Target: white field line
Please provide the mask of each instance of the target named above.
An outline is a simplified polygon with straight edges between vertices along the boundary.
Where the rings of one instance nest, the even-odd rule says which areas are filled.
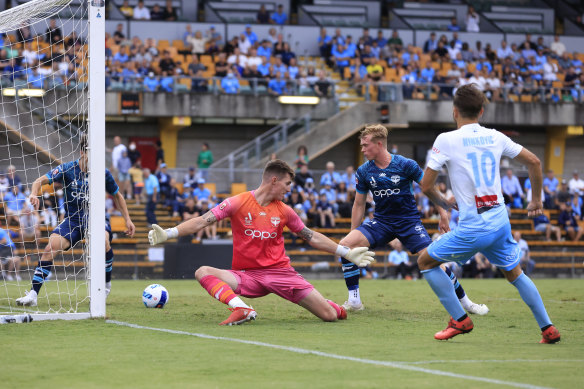
[[[544,304],[552,303],[557,304],[584,304],[584,301],[563,300],[555,300],[543,299]],[[523,302],[523,300],[518,298],[489,298],[489,300],[496,301],[504,301]]]
[[[341,360],[345,360],[378,366],[382,366],[440,376],[444,376],[499,385],[503,385],[520,388],[539,389],[548,389],[545,387],[509,381],[460,374],[408,365],[404,363],[400,362],[383,361],[359,358],[329,353],[322,352],[314,350],[279,345],[262,342],[210,335],[169,329],[150,327],[113,320],[106,320],[106,323],[138,329],[162,332],[172,334],[192,336],[205,339],[217,340],[258,346],[287,351],[302,354],[306,354]]]
[[[580,363],[584,362],[584,359],[506,359],[508,360],[503,359],[499,360],[433,360],[421,361],[407,362],[405,361],[396,363],[408,365],[438,364],[451,363],[461,364],[468,363],[466,364],[483,363]]]

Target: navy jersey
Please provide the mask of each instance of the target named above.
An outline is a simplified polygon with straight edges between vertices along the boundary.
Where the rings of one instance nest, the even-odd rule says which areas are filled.
[[[356,178],[356,189],[359,193],[364,194],[371,190],[375,204],[375,210],[374,217],[380,221],[387,220],[393,220],[397,218],[419,218],[417,207],[413,192],[413,181],[420,182],[423,175],[423,171],[416,162],[412,160],[399,155],[392,155],[392,159],[388,167],[384,169],[378,168],[372,160],[365,163],[357,169]]]
[[[63,185],[66,217],[71,219],[82,220],[87,206],[88,190],[88,174],[82,171],[79,165],[79,160],[75,160],[58,166],[46,175],[49,179],[49,183],[58,182]],[[110,172],[106,169],[105,174],[106,190],[110,195],[114,195],[118,192],[119,188]]]

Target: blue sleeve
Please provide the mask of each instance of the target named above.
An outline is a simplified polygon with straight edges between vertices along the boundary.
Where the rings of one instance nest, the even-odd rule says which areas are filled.
[[[356,176],[356,191],[361,194],[366,194],[368,191],[368,189],[365,177],[361,168],[360,167],[357,171]]]
[[[405,171],[406,171],[407,175],[407,177],[414,181],[418,183],[420,182],[423,176],[423,171],[420,167],[416,162],[412,160],[408,160],[407,163]]]
[[[116,195],[119,190],[119,188],[112,175],[108,169],[106,169],[105,175],[106,173],[105,179],[106,191],[111,195]]]
[[[46,174],[49,180],[49,184],[51,184],[54,182],[63,182],[63,179],[64,173],[68,168],[69,163],[64,164],[60,165]]]

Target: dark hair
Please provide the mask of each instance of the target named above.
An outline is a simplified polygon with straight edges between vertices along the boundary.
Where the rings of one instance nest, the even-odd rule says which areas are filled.
[[[268,162],[265,167],[263,174],[263,178],[266,179],[271,175],[275,175],[281,178],[286,174],[289,174],[290,178],[294,179],[295,175],[294,170],[285,162],[279,159],[275,159]]]
[[[457,89],[454,98],[453,104],[458,110],[460,115],[465,118],[473,119],[478,117],[481,110],[488,102],[482,91],[477,88],[476,84],[473,83],[464,85]]]

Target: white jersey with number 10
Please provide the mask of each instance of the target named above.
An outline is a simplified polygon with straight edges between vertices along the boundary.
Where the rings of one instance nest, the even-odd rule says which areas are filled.
[[[481,126],[477,123],[462,126],[457,130],[440,134],[434,143],[428,167],[436,171],[440,171],[442,167],[446,165],[460,214],[459,229],[483,233],[496,230],[509,221],[501,190],[500,173],[500,160],[502,156],[514,158],[521,152],[522,146],[514,142],[507,136],[493,129],[489,129]]]

